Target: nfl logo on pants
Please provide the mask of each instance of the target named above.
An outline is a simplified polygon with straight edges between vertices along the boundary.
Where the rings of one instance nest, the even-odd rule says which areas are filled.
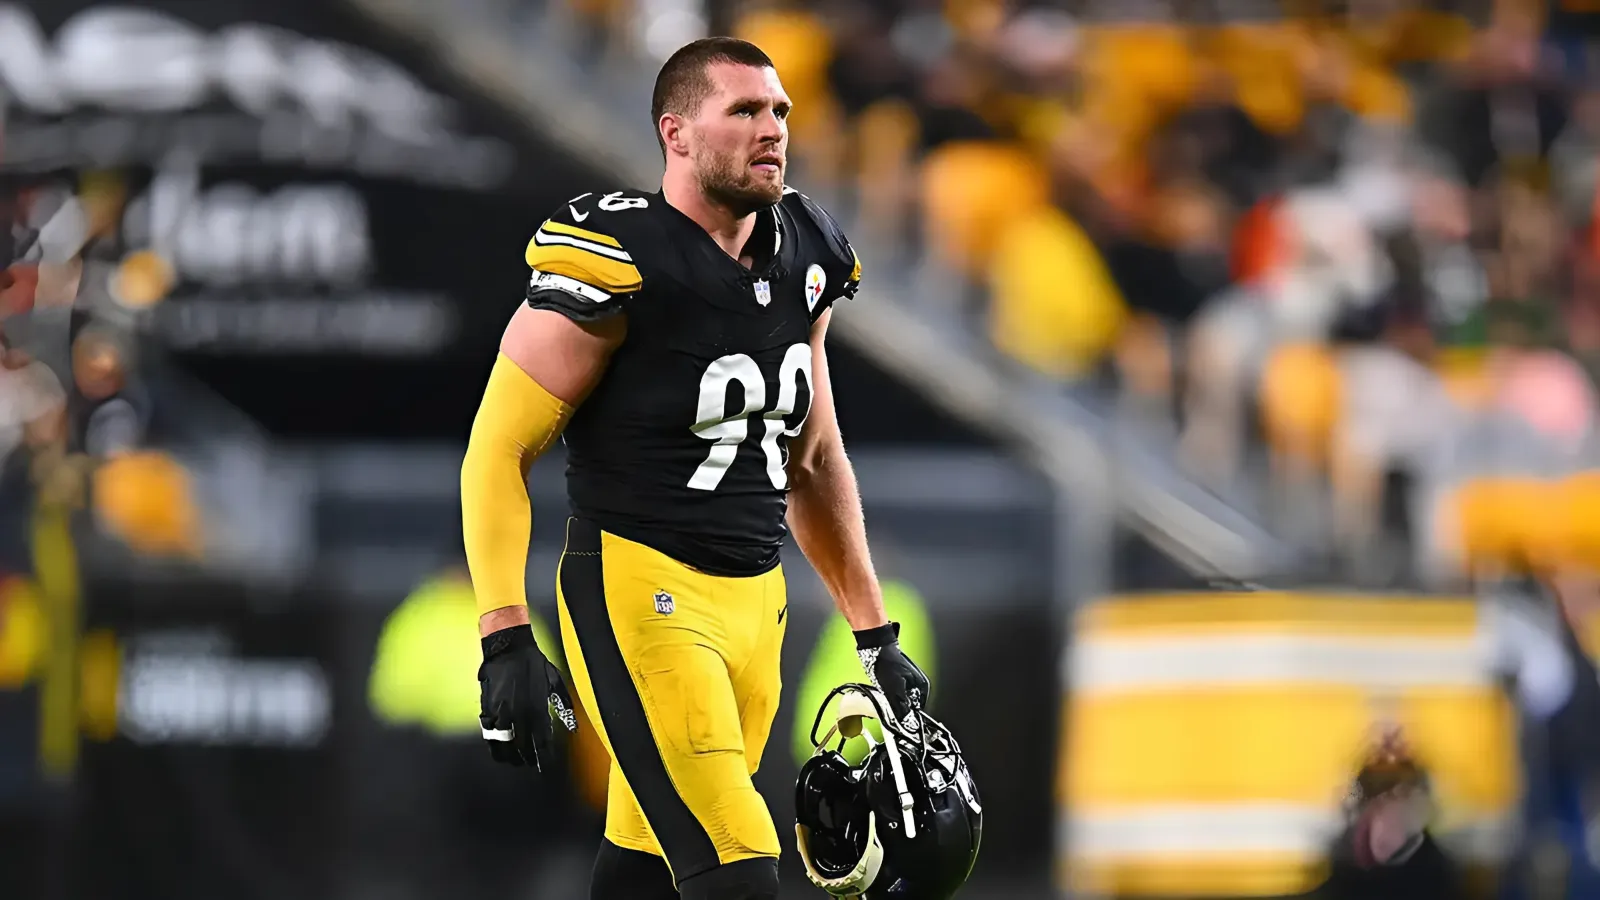
[[[674,612],[674,601],[672,596],[668,593],[664,591],[657,591],[654,596],[655,609],[658,614],[669,615]]]

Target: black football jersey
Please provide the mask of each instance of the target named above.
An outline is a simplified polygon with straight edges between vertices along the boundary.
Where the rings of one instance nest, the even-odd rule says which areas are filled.
[[[800,433],[813,401],[810,327],[834,301],[855,294],[861,274],[858,259],[835,220],[805,196],[789,189],[778,204],[761,212],[745,253],[755,260],[748,268],[726,254],[702,228],[656,193],[584,194],[565,204],[539,228],[525,250],[532,273],[526,302],[586,322],[625,312],[628,332],[600,381],[571,418],[562,438],[568,449],[567,481],[573,513],[712,575],[755,575],[776,566],[785,532],[788,441]]]

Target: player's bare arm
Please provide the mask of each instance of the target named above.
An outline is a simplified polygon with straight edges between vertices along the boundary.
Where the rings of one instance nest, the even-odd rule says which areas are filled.
[[[611,355],[626,334],[622,315],[582,324],[553,311],[534,309],[521,305],[503,333],[499,356],[471,435],[463,469],[463,509],[469,561],[480,610],[480,636],[529,622],[524,579],[532,512],[525,481],[528,468],[559,436],[561,426],[601,377]]]
[[[838,426],[825,350],[826,329],[832,314],[831,308],[818,317],[810,336],[815,396],[807,423],[790,447],[788,523],[795,538],[853,630],[864,671],[885,694],[896,716],[908,727],[916,727],[918,709],[925,702],[930,686],[924,673],[898,648],[899,625],[889,621],[883,609],[881,590],[871,562],[858,486]]]
[[[509,323],[502,337],[499,349],[526,374],[556,397],[574,408],[580,405],[603,373],[611,355],[626,336],[626,317],[618,315],[589,322],[579,322],[552,310],[536,309],[524,305],[520,307]]]
[[[856,478],[844,446],[835,411],[825,347],[827,327],[832,314],[831,309],[823,313],[812,327],[811,342],[814,400],[804,428],[791,444],[787,471],[790,484],[788,522],[797,542],[853,630],[860,631],[887,625],[881,593],[870,556]]]

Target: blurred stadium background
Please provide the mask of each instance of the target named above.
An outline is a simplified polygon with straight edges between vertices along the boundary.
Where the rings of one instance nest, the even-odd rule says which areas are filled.
[[[581,738],[544,782],[491,766],[476,735],[475,612],[460,560],[457,465],[500,330],[522,295],[526,238],[555,205],[586,190],[659,184],[647,97],[656,65],[689,38],[731,32],[766,48],[795,101],[791,181],[845,220],[864,261],[865,288],[835,323],[835,379],[888,598],[984,791],[988,830],[970,898],[1291,896],[1315,890],[1326,874],[1342,795],[1377,727],[1398,723],[1431,773],[1440,808],[1433,831],[1483,896],[1600,898],[1600,614],[1600,4],[1583,0],[821,0],[809,2],[718,0],[36,0],[0,6],[0,249],[10,261],[0,292],[0,896],[24,898],[581,898],[600,829],[605,760]],[[830,685],[861,676],[820,586],[794,551],[785,702],[759,782],[782,829],[809,719]],[[548,619],[563,493],[559,450],[534,466],[530,605]],[[811,897],[791,857],[786,882]]]

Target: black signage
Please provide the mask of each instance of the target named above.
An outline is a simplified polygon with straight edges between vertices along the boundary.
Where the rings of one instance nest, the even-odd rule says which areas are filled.
[[[610,182],[553,149],[524,124],[478,101],[415,47],[394,39],[339,4],[294,0],[257,3],[167,0],[135,6],[72,0],[45,4],[0,3],[0,87],[7,98],[0,172],[31,180],[40,254],[59,259],[81,252],[85,261],[78,302],[170,349],[195,373],[272,427],[311,433],[389,433],[457,432],[527,279],[521,251],[538,221],[566,197]],[[429,394],[451,394],[449,426],[432,428]]]
[[[205,898],[221,883],[251,882],[261,896],[328,896],[342,823],[343,771],[339,750],[354,715],[361,681],[351,669],[362,664],[343,652],[339,620],[333,609],[309,603],[288,604],[282,596],[216,581],[165,587],[96,581],[87,588],[87,636],[79,654],[89,661],[112,645],[113,668],[84,663],[94,680],[85,695],[115,697],[113,715],[85,733],[76,779],[79,798],[72,820],[71,870],[58,874],[66,896]]]

